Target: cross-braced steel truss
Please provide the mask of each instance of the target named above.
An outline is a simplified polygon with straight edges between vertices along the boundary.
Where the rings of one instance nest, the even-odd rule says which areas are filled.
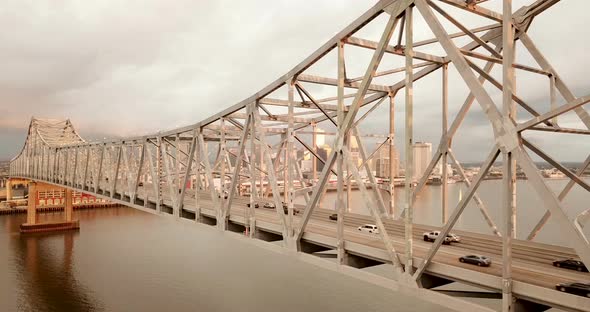
[[[527,132],[546,131],[584,136],[590,133],[590,117],[583,107],[590,97],[576,97],[526,33],[533,19],[559,0],[540,0],[513,12],[511,0],[503,0],[503,12],[497,12],[480,5],[486,0],[382,0],[285,75],[252,96],[194,125],[150,135],[119,140],[88,143],[79,137],[69,122],[32,119],[24,149],[11,162],[10,176],[41,180],[86,191],[159,213],[166,212],[180,218],[190,214],[199,222],[205,210],[213,211],[217,226],[225,231],[233,213],[240,214],[251,237],[256,233],[258,206],[274,204],[275,218],[286,248],[299,250],[331,177],[336,176],[337,220],[334,235],[339,264],[344,264],[353,245],[345,232],[347,193],[355,181],[379,231],[379,241],[400,282],[418,286],[425,274],[441,275],[433,264],[444,240],[470,202],[474,201],[494,235],[501,238],[502,270],[489,288],[502,291],[504,312],[512,310],[516,297],[571,309],[587,308],[588,301],[556,296],[554,291],[525,287],[527,283],[513,277],[512,267],[516,220],[516,166],[522,168],[535,192],[542,200],[546,213],[527,238],[531,241],[551,216],[558,223],[562,234],[570,241],[578,257],[590,265],[590,246],[581,226],[589,214],[588,209],[571,222],[562,201],[575,184],[590,191],[590,185],[580,177],[590,163],[590,155],[577,172],[572,172],[525,136]],[[389,202],[379,190],[378,182],[369,164],[376,152],[370,154],[362,133],[363,126],[384,102],[389,104],[389,127],[381,146],[389,146],[389,159],[393,159],[395,98],[399,90],[404,90],[405,207],[394,207],[394,167],[390,165]],[[412,160],[414,89],[415,81],[441,71],[442,98],[441,109],[442,128],[438,147],[424,173],[416,178]],[[452,149],[453,140],[474,102],[478,103],[493,131],[493,146],[476,177],[470,180]],[[416,198],[424,188],[431,173],[442,162],[442,233],[424,254],[415,255],[413,220]],[[490,168],[501,154],[503,165],[502,226],[497,226],[477,191]],[[528,103],[516,93],[515,69],[548,79],[551,108],[543,113],[535,103]],[[452,121],[448,119],[449,74],[452,65],[470,92]],[[532,152],[566,175],[571,180],[558,196],[550,189],[531,157]],[[448,163],[452,164],[469,189],[453,210],[448,208],[447,189]],[[318,124],[334,133],[329,153],[320,156],[316,143]],[[458,8],[466,15],[476,15],[487,23],[474,29],[466,26],[450,12]],[[414,40],[415,17],[419,14],[435,38],[421,41]],[[572,110],[588,129],[563,128],[556,120]],[[536,66],[517,63],[514,54],[516,41],[537,62]],[[313,158],[313,177],[304,177],[299,149]],[[379,27],[381,35],[376,41],[362,38],[365,27]],[[335,76],[313,74],[327,62],[335,63]],[[403,234],[389,232],[386,225],[394,219],[403,227]],[[501,103],[494,100],[485,83],[502,92]],[[345,58],[349,50],[357,57],[360,50],[370,52],[364,60]],[[300,195],[306,202],[297,216],[295,200]],[[354,77],[352,66],[366,63],[361,75]],[[501,78],[494,78],[492,68],[501,64]],[[557,94],[567,101],[565,105],[557,105]],[[527,113],[517,118],[517,106]],[[399,59],[404,65],[395,67],[393,59]],[[448,33],[449,24],[460,31]],[[322,97],[328,90],[334,92],[331,97]],[[317,174],[317,165],[324,168]]]

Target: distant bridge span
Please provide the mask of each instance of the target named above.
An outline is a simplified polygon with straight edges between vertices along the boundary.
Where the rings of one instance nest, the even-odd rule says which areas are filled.
[[[571,222],[562,201],[575,183],[589,192],[590,185],[580,177],[590,163],[589,156],[577,172],[572,172],[522,134],[543,131],[586,137],[590,132],[590,116],[584,108],[590,97],[576,97],[526,33],[533,19],[558,1],[538,0],[513,12],[510,0],[504,0],[503,14],[487,8],[479,0],[381,0],[288,73],[247,99],[193,125],[151,135],[111,141],[86,142],[68,121],[32,118],[24,148],[11,162],[10,177],[34,180],[82,191],[142,210],[215,225],[221,230],[245,232],[251,237],[267,240],[282,240],[284,248],[303,253],[333,248],[337,253],[337,265],[361,267],[377,263],[390,263],[398,285],[413,295],[461,310],[487,310],[428,289],[452,281],[468,283],[496,293],[502,299],[502,311],[541,310],[551,307],[590,312],[590,299],[554,290],[555,283],[590,279],[588,273],[566,271],[551,266],[552,259],[574,257],[590,265],[590,246],[582,228],[585,211]],[[361,130],[384,104],[389,106],[389,126],[381,146],[394,147],[396,94],[403,89],[405,110],[404,153],[406,207],[394,207],[393,183],[389,183],[389,205],[377,188],[377,181],[369,165],[376,153],[369,154]],[[412,159],[414,82],[434,72],[441,73],[441,138],[434,156],[422,175],[415,176]],[[442,166],[441,235],[434,243],[421,242],[421,233],[431,228],[413,223],[414,200],[439,162],[452,164],[468,186],[466,196],[450,211],[447,196],[447,166]],[[488,119],[494,135],[493,147],[476,177],[468,180],[459,161],[451,149],[454,137],[475,100]],[[517,163],[548,211],[524,241],[516,239],[516,201],[515,174]],[[501,154],[503,158],[503,191],[501,227],[495,224],[476,191],[492,165]],[[551,108],[545,112],[517,95],[514,70],[526,71],[548,81]],[[473,199],[490,228],[491,235],[462,232],[463,242],[447,246],[441,245],[467,205]],[[448,74],[453,68],[471,92],[450,124],[448,118]],[[531,158],[533,152],[571,179],[563,191],[557,195],[550,189]],[[531,242],[550,217],[554,218],[573,249]],[[346,192],[352,181],[366,181],[358,184],[371,218],[348,213]],[[319,204],[330,178],[335,175],[337,182],[337,221],[331,221]],[[495,263],[487,269],[457,263],[458,256],[474,252],[490,255]],[[318,125],[336,133],[328,153],[322,155],[316,145]],[[414,39],[415,14],[419,14],[435,38],[419,41]],[[535,62],[536,66],[514,63],[515,40],[520,41]],[[585,129],[564,128],[559,125],[559,117],[573,111],[580,119]],[[314,160],[312,174],[305,177],[297,149],[305,150]],[[467,26],[452,16],[459,12],[476,15],[482,22],[475,27]],[[356,231],[356,225],[373,222],[380,230],[379,235],[366,235]],[[502,103],[497,105],[484,85],[488,82],[503,93]],[[375,41],[363,38],[366,28],[379,29],[382,35]],[[492,67],[501,63],[501,78],[494,78]],[[298,206],[293,202],[296,196],[304,196],[306,205]],[[461,31],[449,34],[445,27],[451,24]],[[277,209],[254,208],[272,202]],[[317,74],[333,62],[337,68]],[[396,168],[389,166],[389,177],[396,176]],[[568,103],[557,105],[557,93]],[[388,158],[395,159],[394,149],[389,147]],[[527,112],[517,118],[517,106]]]

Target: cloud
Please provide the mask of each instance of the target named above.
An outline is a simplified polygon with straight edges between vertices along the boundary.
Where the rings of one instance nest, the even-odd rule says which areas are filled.
[[[98,2],[54,1],[6,1],[0,9],[0,27],[7,30],[0,33],[0,128],[0,159],[11,158],[20,148],[31,116],[71,119],[83,136],[91,139],[141,135],[197,122],[253,94],[288,71],[376,2],[319,0],[312,4],[283,0],[278,1],[262,0],[244,2],[228,1],[154,1],[137,2],[103,1]],[[583,1],[559,3],[534,21],[529,34],[578,96],[587,93],[584,70],[589,64],[585,54],[590,44],[576,38],[587,38],[590,31],[581,15],[585,10]],[[417,139],[437,143],[440,135],[440,75],[417,82],[415,106],[416,123],[415,134]],[[455,151],[459,158],[472,161],[484,158],[491,139],[491,127],[475,102],[471,113],[467,116],[455,142]],[[547,110],[548,83],[530,82],[528,76],[518,80],[519,95],[541,110]],[[458,75],[451,70],[450,117],[454,116],[467,93],[464,83],[458,81]],[[361,73],[367,51],[347,47],[347,70],[351,73]],[[362,132],[387,132],[387,102],[375,114]],[[396,97],[397,143],[402,145],[404,104],[403,91]],[[379,19],[361,34],[371,39],[379,38]],[[461,17],[471,26],[481,22],[481,18],[468,17],[460,11],[445,7],[456,16]],[[570,159],[584,159],[586,151],[570,150],[559,155]],[[334,73],[334,62],[316,65],[313,70]],[[558,135],[546,140],[564,145],[572,139]],[[534,63],[520,47],[517,53],[519,62]],[[432,33],[421,26],[415,34],[424,40]],[[313,88],[314,92],[334,92],[334,88]],[[514,0],[514,8],[531,2]],[[404,77],[397,76],[386,81],[392,83]],[[566,58],[562,43],[568,43]],[[389,64],[401,61],[392,58]]]

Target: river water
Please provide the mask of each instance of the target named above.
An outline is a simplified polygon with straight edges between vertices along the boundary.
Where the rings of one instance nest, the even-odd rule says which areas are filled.
[[[369,283],[301,261],[289,256],[242,242],[205,225],[197,225],[191,222],[176,221],[124,207],[96,210],[76,211],[74,216],[80,220],[81,228],[79,232],[74,232],[21,236],[18,231],[19,225],[25,221],[25,215],[0,216],[0,312],[20,311],[282,311],[451,311],[436,305],[412,299]],[[41,219],[61,219],[61,214],[41,214]]]
[[[547,210],[528,181],[524,180],[517,180],[517,238],[525,239]],[[442,186],[428,185],[420,194],[415,203],[414,216],[415,223],[438,226],[442,224],[441,196]],[[493,221],[501,232],[503,227],[501,219],[502,180],[489,180],[483,182],[478,190],[478,194],[486,206]],[[465,209],[455,226],[456,229],[464,230],[488,234],[493,234],[482,215],[476,203],[472,200]],[[577,215],[590,207],[589,195],[587,191],[576,184],[562,202],[571,221]],[[535,239],[536,241],[558,245],[570,246],[570,240],[560,235],[561,231],[554,219],[550,218],[548,222]],[[448,184],[448,205],[450,214],[460,200],[467,192],[467,187],[462,183]],[[369,211],[359,191],[352,191],[351,203],[348,211],[363,214],[369,214]],[[404,188],[395,188],[394,197],[397,217],[405,205]],[[552,179],[547,181],[550,188],[558,195],[569,180],[563,179]],[[322,201],[324,208],[333,207],[336,200],[336,192],[327,192]],[[389,192],[382,191],[386,206],[389,207]],[[584,229],[586,235],[590,237],[590,223]],[[298,200],[303,204],[303,199]]]
[[[80,220],[81,228],[80,232],[70,232],[21,236],[18,231],[19,225],[25,221],[25,215],[0,216],[0,311],[434,311],[449,311],[444,308],[410,298],[380,287],[273,251],[247,244],[227,235],[222,235],[211,227],[154,215],[123,207],[92,210],[76,211],[74,217]],[[526,193],[519,198],[518,236],[525,236],[545,210],[535,197],[526,180],[517,184]],[[416,223],[440,225],[440,186],[428,186],[416,201]],[[489,207],[491,216],[499,223],[500,181],[485,181],[479,194]],[[457,224],[457,228],[486,233],[490,232],[475,205],[471,203]],[[585,191],[576,186],[564,202],[572,216],[586,208]],[[538,237],[539,241],[567,245],[567,240],[559,235],[559,228],[552,220]],[[449,202],[451,210],[465,191],[464,187],[456,184],[449,187]],[[350,211],[361,213],[368,213],[358,191],[354,191]],[[337,194],[328,192],[325,196],[322,205],[329,208]],[[62,219],[61,213],[40,214],[40,220]],[[403,207],[403,189],[396,189],[396,207]],[[551,188],[558,190],[566,184],[565,180],[550,181]]]

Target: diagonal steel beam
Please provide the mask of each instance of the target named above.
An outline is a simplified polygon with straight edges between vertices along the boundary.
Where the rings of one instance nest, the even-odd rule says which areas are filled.
[[[193,164],[196,145],[197,129],[193,130],[192,139],[190,144],[190,148],[187,161],[187,166],[186,164],[185,169],[183,183],[181,186],[181,191],[178,202],[178,210],[179,212],[178,217],[182,217],[182,213],[184,206],[184,199],[186,195],[186,191],[188,182],[191,175],[191,169]],[[194,218],[198,219],[196,214]],[[199,192],[196,189],[195,192]]]
[[[531,231],[527,237],[527,240],[533,240],[547,222],[552,213],[548,209],[545,213],[535,226]],[[570,180],[567,185],[563,188],[558,197],[558,200],[561,201],[565,198],[575,184],[575,180]],[[579,176],[583,174],[590,165],[590,154],[584,162],[581,167],[577,170],[576,175]]]
[[[239,179],[238,175],[242,167],[242,161],[244,153],[244,150],[247,139],[248,133],[251,126],[251,114],[249,114],[244,126],[243,132],[240,139],[238,149],[238,153],[236,157],[236,164],[234,168],[233,167],[232,183],[228,197],[227,203],[225,205],[222,216],[225,217],[230,213],[231,206],[237,187],[239,184]]]
[[[356,94],[352,104],[342,123],[339,126],[339,132],[336,138],[335,147],[327,160],[317,185],[314,189],[311,199],[307,205],[299,227],[296,231],[296,241],[299,242],[313,210],[319,202],[320,196],[323,192],[331,169],[335,162],[337,153],[341,153],[342,148],[344,145],[344,140],[354,122],[357,113],[364,101],[364,98],[368,90],[369,86],[383,56],[398,21],[398,15],[402,13],[413,1],[403,0],[392,3],[392,13],[390,16],[381,37],[380,41],[366,70],[364,78]]]
[[[523,148],[519,147],[516,151],[515,155],[520,166],[527,176],[529,181],[540,198],[545,208],[551,212],[560,227],[560,231],[569,241],[576,252],[583,262],[590,263],[590,246],[587,238],[569,219],[562,206],[559,200],[545,182],[539,172],[533,161]]]
[[[582,179],[577,175],[564,166],[541,150],[540,148],[531,142],[525,139],[522,139],[523,145],[530,149],[532,151],[553,166],[570,178],[573,181],[588,191],[590,191],[590,186]]]
[[[399,278],[403,272],[403,267],[394,247],[381,217],[381,213],[377,209],[372,196],[369,196],[368,191],[363,183],[358,183],[359,188],[363,197],[366,208],[370,211],[372,216],[375,220],[377,226],[379,230],[379,234],[385,246],[385,248],[393,265],[395,271],[398,275]],[[344,158],[347,162],[351,170],[354,177],[357,181],[361,181],[361,177],[359,172],[352,160],[349,152],[346,148],[342,150]]]
[[[468,190],[466,195],[457,205],[450,217],[448,221],[441,230],[441,232],[427,253],[422,263],[413,275],[414,280],[419,280],[421,276],[431,262],[434,256],[442,244],[444,240],[457,221],[467,205],[475,193],[475,192],[481,183],[496,159],[500,153],[500,151],[497,146],[494,146],[491,152],[486,159],[473,183]]]
[[[488,225],[496,236],[502,236],[498,229],[496,225],[489,214],[488,210],[482,200],[479,196],[477,192],[474,192],[473,198],[477,205],[481,213]],[[461,164],[456,157],[451,149],[449,148],[448,153],[457,168],[459,173],[464,182],[468,188],[471,186],[471,183],[466,175],[464,170]]]

